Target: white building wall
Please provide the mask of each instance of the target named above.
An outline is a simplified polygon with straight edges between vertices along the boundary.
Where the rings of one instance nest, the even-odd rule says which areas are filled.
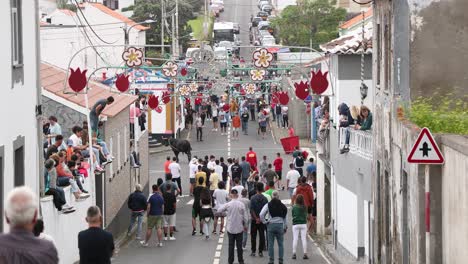
[[[38,103],[39,98],[37,81],[38,77],[37,51],[36,32],[39,26],[37,21],[35,1],[28,4],[23,0],[22,13],[22,30],[23,46],[22,53],[23,55],[22,80],[17,82],[13,81],[12,53],[10,1],[0,1],[0,22],[3,27],[3,40],[0,44],[1,51],[0,70],[2,74],[2,87],[0,90],[0,103],[1,123],[8,128],[0,130],[0,147],[4,147],[3,159],[4,167],[3,173],[4,177],[0,179],[3,183],[3,196],[1,202],[3,203],[8,192],[14,188],[14,160],[13,156],[14,152],[13,142],[19,137],[24,137],[25,185],[30,186],[39,196],[39,184],[40,174],[38,170],[38,162],[39,156],[38,149],[38,132],[37,121],[35,113],[35,107]],[[9,230],[4,219],[2,210],[0,213],[2,223],[5,231]]]
[[[357,258],[358,238],[358,221],[357,210],[358,212],[357,203],[357,196],[345,188],[338,184],[337,185],[337,192],[336,196],[337,200],[337,218],[335,219],[338,232],[338,242],[345,248],[355,257]]]

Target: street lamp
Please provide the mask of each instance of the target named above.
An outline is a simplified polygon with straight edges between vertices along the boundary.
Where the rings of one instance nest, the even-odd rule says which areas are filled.
[[[124,30],[125,46],[128,46],[129,42],[129,33],[132,28],[138,25],[147,24],[157,23],[156,22],[156,21],[152,19],[148,19],[142,22],[136,23],[131,26],[127,28],[127,23],[122,29]]]

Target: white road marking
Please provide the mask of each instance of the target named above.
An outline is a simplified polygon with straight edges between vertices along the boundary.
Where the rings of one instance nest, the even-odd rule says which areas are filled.
[[[223,240],[225,239],[220,237],[218,241],[219,244],[223,244]]]
[[[188,203],[187,201],[187,205],[193,205],[194,201],[194,199],[191,199]]]
[[[157,173],[166,172],[164,170],[149,170],[150,173]]]
[[[308,233],[307,237],[308,235],[309,240],[311,240],[316,247],[323,258],[328,264],[332,264],[332,261],[324,254],[322,250],[311,236]]]
[[[215,258],[219,258],[221,254],[221,252],[220,251],[216,251],[215,254]]]
[[[215,258],[213,262],[213,264],[219,264],[220,261],[219,258]]]
[[[286,205],[291,205],[291,199],[285,199],[281,200],[282,203]]]
[[[217,251],[221,251],[222,247],[222,244],[218,244],[217,247],[216,251],[217,249]]]

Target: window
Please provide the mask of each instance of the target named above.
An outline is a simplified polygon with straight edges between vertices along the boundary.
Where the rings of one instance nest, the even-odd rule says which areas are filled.
[[[0,205],[0,233],[4,232],[3,231],[3,219],[4,219],[3,215],[4,209],[3,207],[4,195],[3,191],[4,189],[4,148],[2,145],[0,148],[0,200],[1,198]]]
[[[122,144],[120,131],[118,132],[117,133],[117,139],[116,143],[117,147],[117,170],[120,171],[121,167],[121,144]]]
[[[14,186],[20,186],[25,184],[24,173],[24,146],[18,147],[20,148],[15,149],[14,156]]]
[[[22,19],[21,4],[22,0],[11,0],[11,21],[12,55],[12,59],[13,67],[21,67],[23,62],[23,57],[22,50],[23,46],[22,41]]]
[[[381,72],[382,54],[382,50],[381,33],[381,27],[380,23],[377,24],[376,33],[376,42],[377,42],[375,47],[377,48],[376,69],[376,85],[379,90],[380,88]]]
[[[113,178],[114,176],[114,165],[115,165],[113,162],[111,165],[110,163],[109,174],[109,178]],[[113,138],[112,136],[109,140],[109,151],[112,155],[113,151]]]
[[[126,160],[127,162],[129,152],[128,149],[128,133],[127,133],[129,128],[126,126],[124,126],[124,155],[123,153],[124,157],[124,164]]]

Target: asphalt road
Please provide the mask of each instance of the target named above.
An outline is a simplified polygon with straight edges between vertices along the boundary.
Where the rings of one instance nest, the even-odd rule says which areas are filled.
[[[178,197],[176,223],[178,231],[175,235],[177,241],[164,241],[164,246],[160,248],[156,247],[157,238],[154,233],[148,248],[142,248],[138,241],[132,241],[120,250],[114,259],[113,263],[171,263],[210,264],[227,263],[228,251],[228,239],[218,235],[206,240],[203,236],[191,236],[191,210],[193,201],[190,196]],[[272,136],[270,130],[266,139],[262,139],[257,133],[257,125],[254,121],[249,123],[249,135],[240,135],[240,140],[234,141],[231,136],[222,135],[218,132],[211,131],[212,123],[208,120],[204,132],[204,142],[196,142],[195,128],[188,134],[188,138],[191,142],[193,151],[192,155],[203,157],[207,155],[214,155],[218,158],[234,157],[239,158],[245,154],[250,146],[255,150],[259,159],[264,155],[268,156],[268,161],[272,162],[277,152],[282,153],[285,163],[283,175],[287,174],[286,166],[291,158],[284,155],[282,147]],[[236,22],[240,24],[242,45],[249,45],[249,39],[248,32],[251,13],[255,15],[258,11],[257,0],[225,0],[225,11],[217,20],[222,21]],[[289,223],[289,229],[285,236],[285,263],[309,263],[324,264],[329,263],[310,239],[308,241],[308,249],[309,261],[302,260],[302,246],[298,244],[298,260],[291,260],[292,252],[292,232],[291,223]],[[157,178],[164,178],[163,165],[166,156],[173,153],[161,153],[150,156],[150,185],[156,183]],[[183,194],[187,196],[189,184],[187,156],[179,156],[182,169],[182,180]],[[244,255],[245,263],[252,264],[267,263],[268,259],[266,251],[264,257],[250,257],[250,250],[245,250]],[[252,55],[248,49],[241,49],[241,56],[247,59]],[[285,203],[289,204],[289,198],[286,191],[281,191],[281,198]],[[250,238],[246,249],[250,249]],[[287,182],[283,178],[283,185]]]

